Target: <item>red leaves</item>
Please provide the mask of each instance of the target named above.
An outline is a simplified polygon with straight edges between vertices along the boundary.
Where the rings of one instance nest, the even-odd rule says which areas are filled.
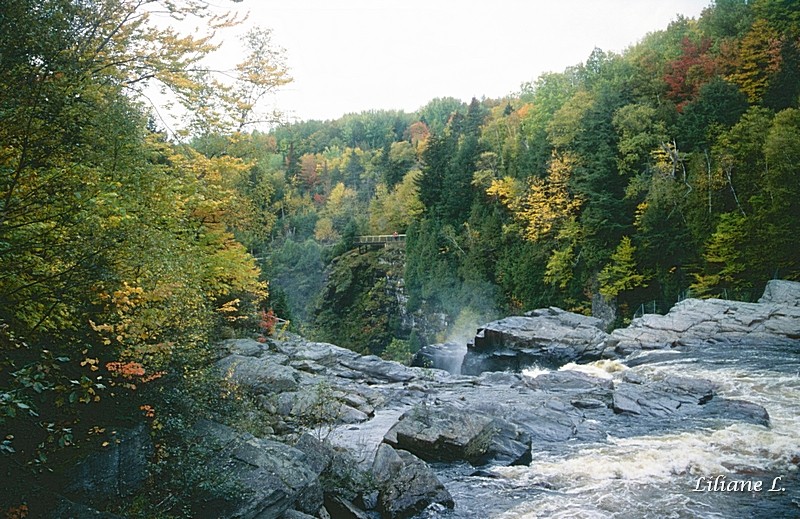
[[[271,335],[274,331],[275,324],[276,324],[278,319],[273,310],[269,308],[269,310],[265,312],[263,310],[259,312],[259,320],[258,327],[262,330],[262,334]]]
[[[697,95],[702,85],[711,80],[717,72],[717,64],[715,58],[710,55],[711,40],[707,38],[702,39],[698,44],[685,36],[682,42],[682,56],[667,65],[667,71],[664,79],[668,86],[667,97],[676,102],[678,112],[682,111],[683,107]]]

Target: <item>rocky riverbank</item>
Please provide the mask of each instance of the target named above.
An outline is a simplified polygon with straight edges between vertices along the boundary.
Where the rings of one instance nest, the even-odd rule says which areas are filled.
[[[430,506],[445,509],[459,506],[441,476],[441,467],[459,467],[462,486],[491,477],[491,468],[530,464],[532,453],[556,452],[654,432],[679,432],[737,422],[770,428],[770,417],[764,406],[741,399],[723,398],[713,380],[637,371],[630,368],[656,360],[659,355],[681,355],[682,347],[702,348],[708,341],[753,346],[760,341],[785,341],[792,349],[800,345],[800,283],[771,282],[759,304],[716,300],[688,300],[678,304],[667,316],[643,316],[626,328],[606,334],[597,320],[550,308],[488,324],[479,331],[464,362],[474,375],[451,374],[438,369],[414,368],[291,335],[261,343],[247,338],[222,342],[217,367],[232,382],[258,395],[258,402],[273,418],[270,438],[257,438],[217,423],[201,421],[192,433],[215,453],[210,460],[234,478],[240,492],[226,501],[208,503],[208,517],[282,518],[411,518]],[[118,462],[104,477],[108,481],[130,476]],[[140,459],[148,452],[144,446],[129,458]],[[533,364],[552,369],[527,369]]]

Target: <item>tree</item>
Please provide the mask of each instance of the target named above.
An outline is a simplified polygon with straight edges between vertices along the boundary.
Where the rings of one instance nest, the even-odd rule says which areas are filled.
[[[767,89],[771,78],[781,68],[781,45],[779,33],[765,19],[759,19],[754,22],[750,30],[741,41],[738,56],[736,71],[729,76],[730,80],[738,85],[747,97],[749,102],[753,104],[759,103]]]
[[[379,185],[375,196],[370,205],[370,227],[372,232],[381,233],[404,232],[410,224],[419,218],[423,211],[423,206],[419,199],[417,182],[421,173],[418,169],[407,172],[401,183],[397,184],[392,191],[388,192],[385,186]]]
[[[624,291],[628,291],[640,286],[644,286],[645,277],[637,272],[635,257],[634,257],[636,250],[628,236],[623,237],[612,256],[610,261],[598,275],[598,281],[600,284],[600,293],[607,298],[614,298]]]
[[[172,92],[178,101],[195,108],[213,84],[200,60],[215,47],[210,36],[180,36],[175,30],[149,21],[157,2],[36,0],[9,0],[0,13],[0,209],[0,349],[0,421],[15,440],[3,450],[16,450],[17,461],[45,463],[48,454],[65,446],[90,442],[91,428],[142,414],[138,406],[152,403],[159,391],[145,391],[146,383],[186,387],[185,372],[205,354],[204,345],[214,327],[242,319],[267,293],[254,262],[231,232],[240,225],[253,223],[233,188],[247,173],[247,164],[231,157],[207,157],[154,133],[139,95],[153,82]],[[213,17],[212,8],[203,2],[190,0],[158,3],[164,14],[178,18],[196,16],[208,22],[212,32],[232,24],[230,17]]]

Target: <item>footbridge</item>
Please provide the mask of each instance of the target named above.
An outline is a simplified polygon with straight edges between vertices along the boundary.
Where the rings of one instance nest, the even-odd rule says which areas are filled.
[[[359,251],[366,250],[370,248],[387,247],[405,247],[406,234],[390,234],[388,235],[368,235],[356,236],[353,243],[358,247]]]

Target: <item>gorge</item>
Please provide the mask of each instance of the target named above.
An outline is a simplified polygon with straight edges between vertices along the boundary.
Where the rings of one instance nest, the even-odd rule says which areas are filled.
[[[214,443],[212,461],[236,476],[241,491],[226,502],[207,503],[206,517],[432,517],[449,518],[601,517],[726,516],[790,516],[798,513],[800,446],[796,434],[800,412],[800,282],[771,281],[758,304],[719,300],[685,300],[664,316],[646,315],[609,334],[590,326],[592,319],[554,309],[536,311],[526,318],[509,318],[485,325],[466,355],[488,357],[497,352],[506,360],[514,349],[520,352],[519,370],[485,371],[472,376],[446,372],[435,367],[412,368],[290,334],[261,343],[248,338],[224,341],[217,366],[233,382],[252,389],[274,417],[272,438],[257,438],[213,422],[200,422],[195,431],[200,441]],[[65,494],[76,500],[98,492],[97,479],[132,478],[122,459],[111,474],[92,471],[91,482],[69,486]],[[577,337],[583,326],[593,342],[581,342]],[[573,334],[552,333],[568,323]]]

